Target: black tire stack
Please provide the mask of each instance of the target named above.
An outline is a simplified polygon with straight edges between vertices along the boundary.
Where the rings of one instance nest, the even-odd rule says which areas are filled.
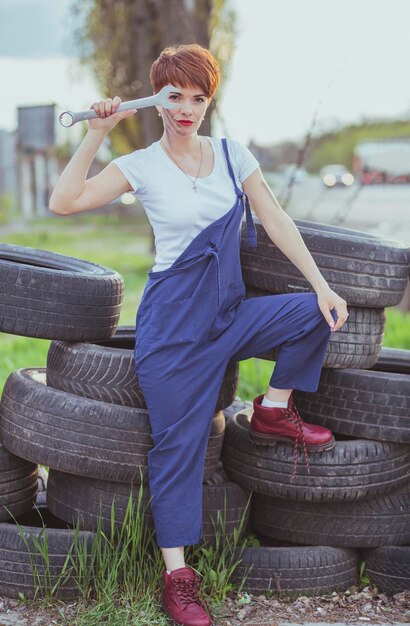
[[[96,264],[57,254],[20,246],[0,245],[0,331],[51,340],[46,368],[24,368],[11,373],[5,384],[0,404],[0,440],[4,447],[0,448],[0,521],[8,521],[14,515],[23,525],[28,537],[38,537],[42,526],[41,517],[32,510],[37,490],[37,464],[50,467],[47,489],[47,506],[42,506],[40,512],[46,522],[52,570],[57,571],[73,537],[72,525],[79,519],[86,542],[91,541],[100,514],[104,531],[111,525],[111,505],[115,502],[115,524],[122,524],[131,490],[136,503],[142,477],[144,518],[147,526],[155,532],[149,504],[149,488],[147,482],[147,452],[153,445],[147,407],[134,370],[135,328],[117,327],[123,295],[123,279],[118,273]],[[218,472],[225,427],[224,409],[233,402],[237,385],[238,363],[231,362],[227,368],[212,423],[204,471],[203,500],[204,541],[215,545],[217,529],[229,539],[246,511],[246,520],[249,516],[249,492],[230,480],[221,480]],[[29,554],[26,545],[14,523],[0,525],[0,585],[6,594],[15,597],[23,590],[28,597],[34,593]],[[61,597],[76,595],[72,579],[61,590]],[[13,563],[5,560],[1,550],[10,555],[11,545],[14,552]],[[226,518],[220,517],[226,501]]]
[[[45,408],[50,392],[45,383],[45,375],[41,369],[24,369],[12,373],[7,380],[0,406],[0,581],[1,595],[16,597],[21,593],[32,598],[35,592],[33,570],[44,592],[49,590],[56,581],[74,541],[74,532],[67,524],[51,514],[39,496],[36,501],[38,485],[38,464],[48,465],[48,442],[58,448],[62,421],[57,403],[53,408],[53,423],[48,425],[44,437],[39,436],[47,418]],[[123,293],[123,279],[119,274],[103,266],[58,254],[26,247],[0,244],[0,332],[46,339],[95,340],[110,338],[118,323]],[[78,597],[79,591],[73,575],[67,577],[59,592],[61,599]],[[47,541],[48,565],[44,562],[36,547],[37,542],[44,542],[44,535]],[[94,533],[80,530],[79,540],[90,548]]]
[[[46,368],[26,368],[9,375],[0,404],[0,440],[7,451],[35,470],[36,463],[50,467],[47,491],[47,513],[57,532],[64,530],[63,543],[77,519],[89,540],[100,512],[104,529],[110,525],[111,505],[115,501],[116,524],[122,521],[131,489],[136,500],[142,475],[145,506],[149,498],[146,470],[146,455],[152,443],[146,405],[134,371],[134,328],[117,326],[122,295],[122,279],[112,270],[60,255],[12,246],[0,246],[0,330],[51,339]],[[226,505],[225,535],[230,538],[243,515],[250,531],[259,535],[264,546],[244,549],[241,556],[242,562],[233,577],[239,581],[251,564],[252,569],[243,588],[253,593],[272,588],[287,593],[324,592],[347,587],[357,581],[361,547],[387,545],[385,529],[380,531],[384,542],[363,545],[350,534],[355,530],[342,528],[346,518],[337,518],[337,510],[357,505],[369,512],[360,529],[393,507],[392,524],[395,547],[407,541],[410,446],[400,441],[374,437],[337,435],[336,450],[322,455],[311,455],[311,477],[300,462],[296,480],[291,484],[292,450],[284,445],[266,449],[247,444],[250,410],[237,412],[241,405],[235,397],[239,364],[231,362],[227,368],[214,416],[205,465],[203,510],[205,543],[214,544],[219,515]],[[384,359],[392,360],[387,371],[396,376],[397,351],[389,354],[381,347],[385,322],[384,307],[398,302],[408,277],[408,253],[399,246],[363,234],[304,222],[297,224],[327,281],[348,301],[350,316],[344,327],[330,339],[322,375],[377,372]],[[251,296],[307,289],[302,281],[287,277],[296,270],[285,261],[258,224],[258,255],[242,247],[242,272]],[[315,512],[335,506],[334,528],[346,541],[332,543],[329,531],[326,540],[316,533],[313,542],[299,538],[297,525],[287,531],[270,520],[283,508],[295,506],[305,519],[310,506]],[[18,566],[20,579],[7,587],[9,595],[17,594],[22,580],[30,591],[27,564]],[[368,246],[362,257],[352,242],[365,237]],[[362,274],[368,266],[376,271],[377,280],[366,280]],[[388,295],[381,306],[375,304],[379,289]],[[145,515],[148,526],[153,527],[148,504]],[[251,489],[253,493],[251,514],[246,506]],[[275,350],[261,357],[275,360]],[[312,403],[321,390],[307,395]],[[348,295],[354,283],[354,300]],[[286,508],[283,520],[292,518]],[[299,406],[303,397],[294,392]],[[366,295],[361,306],[359,293]],[[319,529],[327,530],[321,519]]]
[[[394,592],[410,588],[410,351],[382,348],[385,320],[385,308],[399,303],[407,285],[409,273],[409,249],[399,243],[347,229],[295,220],[301,235],[322,273],[334,290],[347,301],[349,317],[343,328],[331,336],[324,360],[318,392],[310,393],[294,390],[293,398],[305,421],[329,427],[335,433],[336,445],[332,451],[310,455],[311,473],[309,477],[302,456],[295,479],[292,483],[293,449],[288,445],[255,446],[248,441],[248,433],[252,407],[245,408],[230,417],[227,422],[222,457],[225,471],[230,478],[247,489],[253,489],[250,519],[250,527],[264,545],[258,548],[247,548],[243,554],[244,561],[234,574],[239,581],[247,566],[253,566],[244,589],[254,592],[269,589],[292,593],[330,590],[332,585],[346,588],[358,580],[358,559],[366,560],[368,577],[383,591]],[[257,222],[258,246],[256,250],[247,248],[245,224],[242,231],[241,263],[248,296],[313,290],[303,276],[272,242],[261,225]],[[258,356],[275,361],[277,349]]]

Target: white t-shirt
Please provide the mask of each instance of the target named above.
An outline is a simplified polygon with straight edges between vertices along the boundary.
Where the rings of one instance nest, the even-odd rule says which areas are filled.
[[[126,177],[143,206],[153,230],[156,250],[155,263],[151,270],[156,271],[167,269],[187,247],[195,236],[211,223],[227,213],[236,201],[236,195],[228,170],[225,156],[220,138],[207,136],[214,151],[214,168],[210,175],[197,179],[197,193],[193,188],[193,184],[171,159],[158,140],[149,146],[119,157],[112,161]],[[228,149],[237,184],[241,189],[241,184],[260,164],[246,146],[232,139],[227,139]]]

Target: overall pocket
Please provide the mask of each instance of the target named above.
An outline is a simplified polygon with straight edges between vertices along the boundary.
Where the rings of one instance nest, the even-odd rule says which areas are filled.
[[[173,345],[178,346],[189,343],[193,343],[197,340],[197,336],[195,314],[195,298],[191,297],[186,299],[162,303],[156,302],[152,304],[149,334],[149,346],[151,350]]]
[[[228,285],[227,298],[227,308],[232,309],[236,308],[241,301],[246,298],[246,289],[243,280],[239,280],[231,283]]]
[[[243,281],[234,281],[227,286],[226,295],[222,307],[214,319],[207,336],[208,340],[215,341],[233,322],[235,318],[237,308],[241,302],[241,301],[245,299],[245,286]]]

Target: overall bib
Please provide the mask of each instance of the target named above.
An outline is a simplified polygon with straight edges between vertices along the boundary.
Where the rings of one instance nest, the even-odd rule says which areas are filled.
[[[152,513],[158,547],[175,547],[199,543],[202,538],[202,489],[207,444],[218,397],[226,368],[230,359],[241,360],[250,358],[276,346],[280,348],[270,385],[277,388],[316,391],[327,344],[331,333],[330,328],[318,306],[316,293],[281,294],[246,298],[240,260],[240,233],[244,208],[246,213],[248,246],[256,248],[256,231],[247,197],[237,184],[230,161],[226,139],[222,141],[227,167],[236,195],[236,202],[226,214],[212,222],[195,237],[169,268],[161,271],[150,271],[136,318],[135,367],[148,409],[154,446],[148,451],[148,474]]]

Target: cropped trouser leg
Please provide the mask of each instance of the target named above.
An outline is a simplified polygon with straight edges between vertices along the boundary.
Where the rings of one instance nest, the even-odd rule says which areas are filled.
[[[279,346],[275,367],[269,383],[272,387],[284,389],[294,388],[305,391],[317,391],[325,353],[331,334],[330,327],[318,305],[316,293],[307,293],[283,294],[255,297],[244,300],[237,309],[235,320],[224,338],[224,343],[234,360],[243,360],[262,354],[271,348]],[[337,319],[336,312],[332,311],[333,319]]]
[[[223,363],[212,355],[212,349],[207,352],[191,354],[182,370],[169,364],[166,368],[166,376],[161,377],[161,372],[158,372],[158,378],[151,381],[142,377],[143,390],[148,409],[154,445],[148,452],[148,472],[151,501],[151,507],[156,533],[156,541],[159,547],[174,547],[194,544],[200,542],[202,537],[202,506],[204,467],[209,437],[218,397],[227,365],[227,359]]]

